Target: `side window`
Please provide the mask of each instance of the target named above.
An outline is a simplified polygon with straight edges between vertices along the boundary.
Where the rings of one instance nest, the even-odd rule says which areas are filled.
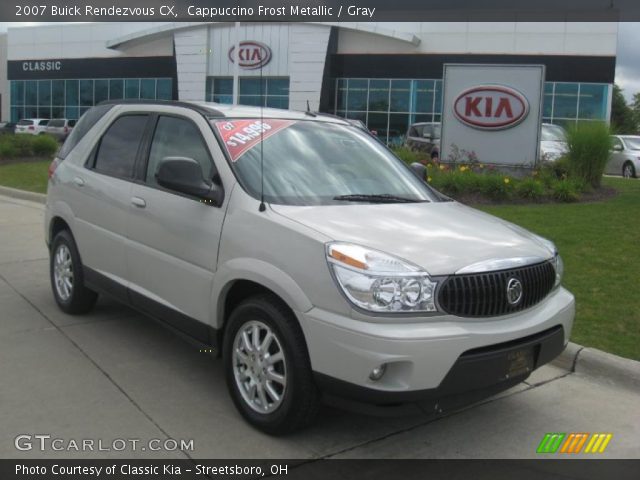
[[[188,120],[176,117],[160,116],[154,134],[149,155],[146,177],[146,182],[151,185],[157,185],[156,174],[161,161],[166,157],[187,157],[195,160],[201,165],[203,173],[205,179],[211,180],[215,172],[208,149],[197,126]]]
[[[148,115],[128,115],[117,118],[108,129],[102,138],[96,155],[95,170],[102,173],[119,177],[131,178],[133,175],[135,160],[148,118]]]
[[[623,145],[621,141],[618,137],[612,137],[612,146],[615,150],[615,148],[622,149],[623,147]]]

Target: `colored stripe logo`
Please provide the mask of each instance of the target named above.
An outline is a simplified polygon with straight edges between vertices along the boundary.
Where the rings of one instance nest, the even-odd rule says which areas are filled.
[[[604,453],[613,436],[611,433],[595,433],[593,434],[581,432],[565,433],[555,433],[546,433],[537,448],[536,453],[549,454],[559,453],[564,454],[570,454],[587,453],[591,454]]]

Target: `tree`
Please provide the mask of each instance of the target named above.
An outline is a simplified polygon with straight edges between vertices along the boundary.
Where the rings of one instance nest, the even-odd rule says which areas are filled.
[[[613,89],[611,121],[613,131],[619,134],[635,134],[638,129],[638,123],[633,111],[627,104],[621,88],[617,85],[613,85]]]
[[[638,133],[638,130],[640,130],[640,92],[634,94],[632,103],[631,108],[633,115],[636,127],[636,131],[632,133]]]

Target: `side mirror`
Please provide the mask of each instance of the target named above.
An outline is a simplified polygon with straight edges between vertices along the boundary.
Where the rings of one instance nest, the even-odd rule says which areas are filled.
[[[222,188],[204,179],[202,169],[199,163],[191,158],[183,157],[165,157],[161,162],[157,172],[156,177],[158,184],[170,190],[186,194],[200,199],[209,201],[213,205],[218,206],[222,204],[224,193]]]
[[[432,134],[429,132],[425,131],[423,134],[423,138],[426,140],[431,141],[432,139]]]
[[[623,151],[623,149],[621,145],[614,145],[613,147],[613,151]]]
[[[410,168],[415,175],[422,181],[424,181],[426,177],[427,171],[427,170],[426,166],[420,163],[416,162],[415,162],[410,165]]]

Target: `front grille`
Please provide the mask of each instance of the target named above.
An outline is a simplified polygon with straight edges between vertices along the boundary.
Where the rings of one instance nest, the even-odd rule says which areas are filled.
[[[550,261],[508,270],[449,276],[440,287],[438,299],[441,309],[450,314],[463,317],[487,317],[507,314],[528,308],[538,303],[548,295],[555,283],[555,270]],[[522,297],[516,305],[511,305],[507,300],[507,285],[511,278],[517,279],[522,284]]]

